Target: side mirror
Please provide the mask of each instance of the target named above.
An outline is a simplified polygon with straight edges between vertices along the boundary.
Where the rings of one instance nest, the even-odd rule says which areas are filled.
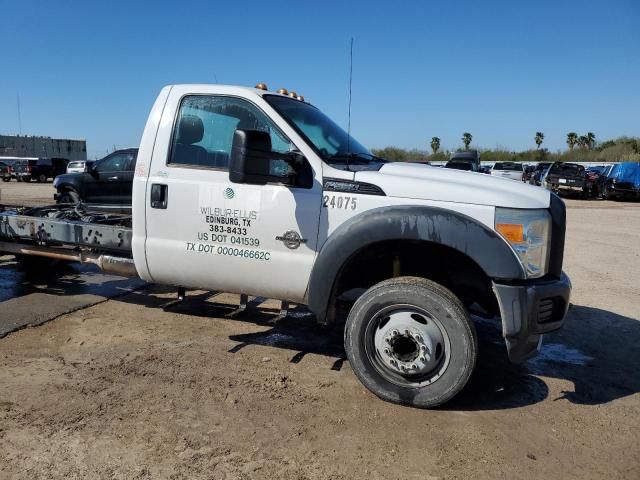
[[[87,173],[94,174],[95,170],[95,162],[86,162],[85,165],[84,171]]]
[[[280,159],[289,162],[286,154],[272,152],[271,140],[270,135],[266,132],[255,130],[243,130],[239,129],[234,132],[229,169],[229,177],[231,182],[263,185],[269,182],[284,182],[289,176],[272,174],[272,160]]]

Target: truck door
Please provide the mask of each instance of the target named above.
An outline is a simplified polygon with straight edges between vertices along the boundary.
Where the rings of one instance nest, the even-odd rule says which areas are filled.
[[[150,275],[155,282],[190,287],[260,295],[295,301],[303,300],[316,252],[322,189],[318,172],[309,171],[315,178],[310,187],[279,184],[254,185],[230,183],[228,171],[233,136],[236,129],[259,130],[270,132],[273,152],[289,152],[295,147],[270,118],[254,104],[242,98],[220,95],[188,95],[181,98],[169,99],[166,110],[178,112],[169,135],[164,135],[167,145],[156,144],[147,183],[146,200],[146,231],[145,252]],[[286,170],[289,166],[280,159],[271,168]]]

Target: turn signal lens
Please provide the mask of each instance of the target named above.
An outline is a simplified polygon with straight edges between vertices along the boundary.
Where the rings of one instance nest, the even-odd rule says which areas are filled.
[[[509,242],[514,243],[522,243],[524,240],[524,226],[521,224],[513,224],[498,223],[496,226],[496,230],[502,234]]]
[[[295,91],[291,91],[290,93],[289,91],[289,96],[293,98],[297,98],[297,93]]]
[[[281,88],[276,92],[283,95],[288,95],[288,90],[284,88]]]
[[[268,88],[266,84],[264,83],[258,83],[254,88],[262,90],[268,90]]]

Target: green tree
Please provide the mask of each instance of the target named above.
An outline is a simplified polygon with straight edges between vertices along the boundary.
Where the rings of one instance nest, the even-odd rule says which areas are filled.
[[[468,150],[469,148],[469,144],[471,143],[472,139],[472,135],[468,132],[464,132],[462,138],[465,148],[465,150]]]
[[[582,148],[586,148],[588,144],[588,139],[586,136],[582,135],[580,136],[579,136],[577,141],[578,145]]]
[[[544,140],[544,134],[541,132],[536,132],[535,137],[535,139],[534,139],[537,146],[537,149],[540,149],[540,147]]]
[[[591,150],[595,144],[595,139],[596,137],[594,133],[590,132],[589,131],[586,135],[586,145],[589,150]]]
[[[438,137],[432,137],[431,143],[430,144],[432,151],[434,155],[437,153],[440,148],[440,138]]]
[[[569,132],[568,134],[567,132],[567,138],[566,142],[569,147],[569,148],[572,152],[574,147],[578,142],[578,137],[577,133],[573,132]]]

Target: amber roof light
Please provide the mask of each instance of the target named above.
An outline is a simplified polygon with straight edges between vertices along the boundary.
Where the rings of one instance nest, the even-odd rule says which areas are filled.
[[[258,83],[254,88],[262,90],[267,91],[268,89],[267,85],[264,83]]]
[[[276,92],[283,95],[288,95],[288,90],[284,88],[281,88]]]

